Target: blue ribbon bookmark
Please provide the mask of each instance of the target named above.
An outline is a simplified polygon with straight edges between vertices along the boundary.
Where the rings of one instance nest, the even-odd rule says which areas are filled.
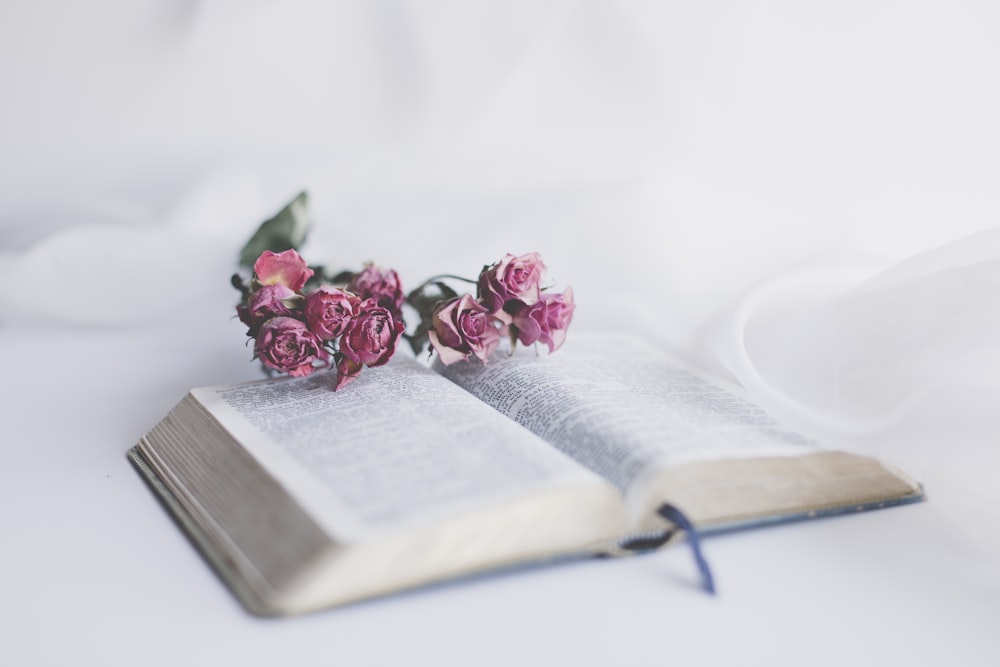
[[[657,513],[686,534],[688,543],[691,547],[694,558],[701,577],[703,590],[712,595],[716,593],[713,576],[707,561],[704,557],[700,544],[700,535],[686,515],[676,507],[668,503],[664,503],[657,509]],[[666,543],[674,534],[675,530],[668,530],[661,533],[634,537],[620,544],[620,548],[631,551],[644,551],[657,548]]]
[[[685,514],[668,502],[660,506],[657,511],[659,515],[677,526],[686,533],[687,541],[691,547],[696,564],[702,578],[702,586],[707,593],[715,595],[714,579],[707,561],[702,553],[699,534]]]

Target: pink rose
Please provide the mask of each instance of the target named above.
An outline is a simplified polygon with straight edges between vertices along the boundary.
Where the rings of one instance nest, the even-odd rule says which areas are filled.
[[[520,303],[512,308],[513,324],[517,331],[518,340],[526,346],[540,341],[548,346],[550,353],[558,349],[564,342],[575,306],[571,287],[567,287],[563,294],[554,294],[542,293],[539,301],[532,305]]]
[[[326,361],[329,357],[317,337],[309,331],[305,323],[290,317],[276,317],[266,321],[262,326],[257,337],[255,349],[256,354],[266,366],[296,376],[304,376],[313,372],[313,362],[319,360]]]
[[[300,291],[314,272],[308,268],[304,259],[292,248],[277,254],[268,250],[264,251],[254,264],[254,271],[258,282],[262,285],[282,284],[295,291]]]
[[[478,295],[480,300],[490,311],[495,313],[503,308],[507,302],[515,299],[532,306],[539,299],[541,278],[545,268],[539,253],[530,253],[517,257],[508,253],[498,262],[484,269],[479,276],[478,287]]]
[[[445,365],[468,359],[471,354],[485,362],[498,345],[500,336],[497,326],[498,320],[490,310],[474,300],[470,293],[439,304],[435,309],[432,318],[432,327],[428,334],[431,343]]]
[[[369,299],[361,303],[359,314],[352,319],[340,342],[340,351],[345,358],[354,364],[363,364],[370,367],[385,364],[394,354],[396,344],[405,327],[402,321],[397,320],[389,309],[378,305],[374,299]]]
[[[308,295],[305,300],[304,311],[305,319],[310,330],[318,336],[320,340],[327,341],[335,338],[343,334],[359,311],[361,300],[358,296],[334,287],[323,285]]]
[[[262,324],[273,317],[292,315],[292,308],[298,295],[288,287],[281,284],[275,284],[262,287],[249,295],[247,306],[237,306],[238,317],[249,327],[248,335],[256,336]]]
[[[346,289],[360,296],[361,300],[375,299],[379,305],[398,314],[405,299],[405,295],[397,272],[391,269],[384,271],[373,265],[369,264],[359,273],[354,276]]]

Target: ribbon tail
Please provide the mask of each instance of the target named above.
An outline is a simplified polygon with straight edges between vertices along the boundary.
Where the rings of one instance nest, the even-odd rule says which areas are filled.
[[[709,565],[702,552],[699,533],[684,513],[676,507],[668,503],[664,503],[656,510],[659,515],[685,532],[688,543],[691,547],[695,562],[701,576],[703,590],[714,596],[716,592],[713,576]]]

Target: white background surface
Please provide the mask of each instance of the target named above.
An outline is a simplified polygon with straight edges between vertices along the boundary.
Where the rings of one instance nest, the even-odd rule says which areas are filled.
[[[0,603],[3,664],[435,664],[739,662],[745,664],[997,664],[1000,611],[1000,410],[1000,232],[994,230],[1000,209],[999,12],[989,2],[420,3],[214,2],[5,3],[0,9],[0,316],[4,465],[0,470],[5,592]],[[124,460],[124,452],[192,386],[256,378],[227,283],[236,250],[255,225],[304,186],[311,190],[317,224],[306,255],[340,267],[371,259],[397,268],[409,284],[441,270],[469,274],[506,252],[541,251],[558,285],[572,284],[579,304],[574,329],[634,331],[725,380],[740,382],[759,403],[809,435],[895,462],[926,484],[930,501],[919,506],[710,539],[706,545],[721,591],[716,600],[699,593],[686,550],[617,562],[586,562],[451,585],[285,622],[248,618],[183,537]]]

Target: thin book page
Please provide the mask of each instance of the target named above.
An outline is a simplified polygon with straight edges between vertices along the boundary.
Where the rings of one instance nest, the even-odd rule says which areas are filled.
[[[367,371],[347,388],[333,393],[334,373],[317,372],[309,376],[195,390],[194,394],[238,441],[340,542],[356,542],[472,512],[560,485],[590,484],[604,487],[606,483],[523,429],[412,359],[399,355],[386,366]]]
[[[499,353],[487,364],[436,365],[436,370],[473,395],[525,427],[629,494],[650,470],[702,461],[801,455],[820,451],[817,444],[780,426],[760,408],[681,369],[640,341],[616,337],[579,335],[570,339],[554,356],[539,356],[532,350],[523,348],[511,355]]]

